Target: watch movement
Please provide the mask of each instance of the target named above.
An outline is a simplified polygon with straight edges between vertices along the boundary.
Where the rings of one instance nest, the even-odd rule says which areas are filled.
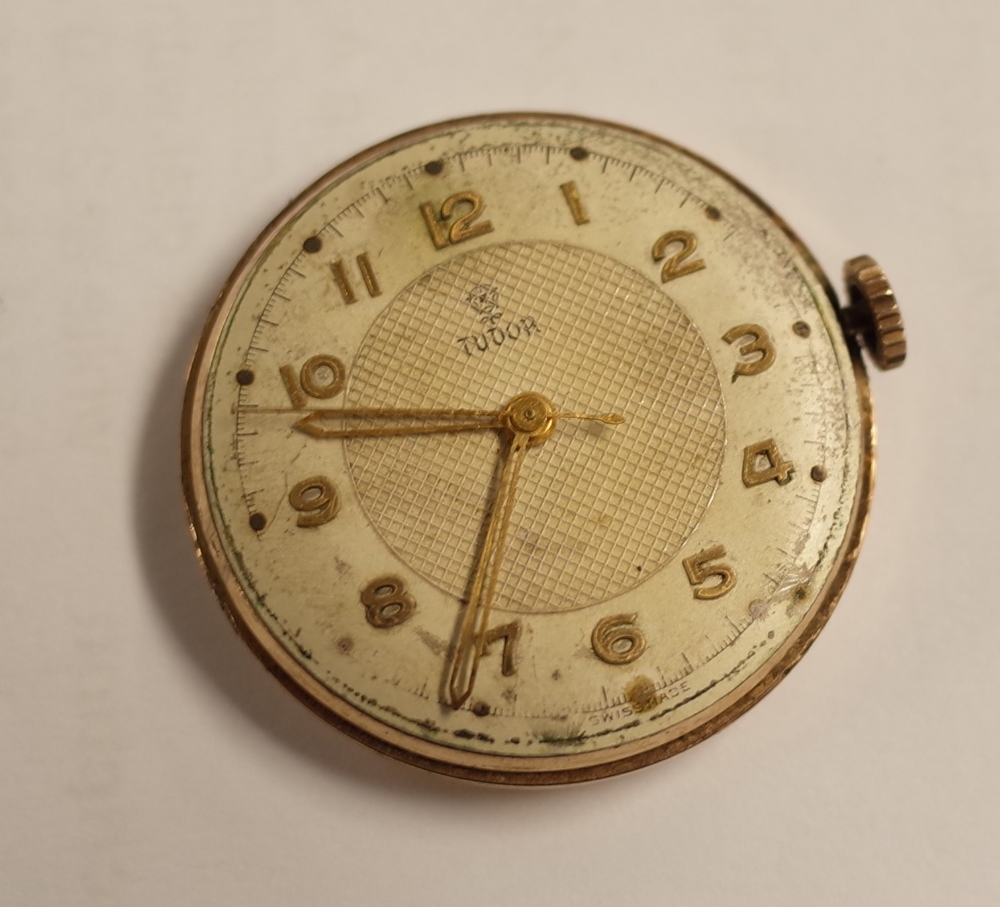
[[[764,203],[717,167],[667,141],[623,126],[565,115],[511,114],[467,118],[418,129],[360,153],[311,185],[268,226],[234,270],[208,318],[190,372],[183,423],[183,477],[193,531],[208,575],[240,635],[284,685],[329,722],[377,750],[429,769],[478,780],[532,784],[579,781],[626,771],[680,752],[734,720],[789,671],[828,619],[855,562],[871,498],[874,450],[871,402],[858,342],[867,344],[880,367],[899,365],[906,351],[896,300],[879,266],[865,255],[847,262],[845,308],[803,244]]]

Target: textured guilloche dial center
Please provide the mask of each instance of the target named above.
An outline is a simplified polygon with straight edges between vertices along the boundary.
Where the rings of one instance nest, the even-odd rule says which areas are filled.
[[[721,384],[704,338],[681,308],[648,278],[609,256],[564,242],[495,243],[454,256],[413,281],[380,313],[355,354],[346,402],[355,407],[427,405],[494,408],[505,400],[506,434],[524,425],[548,440],[530,449],[518,485],[494,608],[522,614],[557,614],[586,608],[641,585],[671,561],[700,522],[718,486],[725,448],[726,416]],[[346,442],[347,461],[363,510],[401,560],[444,591],[464,598],[474,569],[498,460],[497,433],[469,433],[382,441],[361,439]],[[483,315],[469,303],[484,295],[498,302],[488,316],[499,326],[481,331]],[[503,344],[482,351],[464,337],[505,331]],[[400,364],[432,360],[417,380]],[[607,414],[605,419],[568,418],[577,415]]]

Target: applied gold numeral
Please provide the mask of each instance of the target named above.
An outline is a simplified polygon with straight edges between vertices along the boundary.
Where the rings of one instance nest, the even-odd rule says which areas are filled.
[[[659,237],[652,249],[652,255],[654,262],[664,261],[661,271],[661,281],[665,283],[705,268],[707,264],[701,259],[689,260],[698,247],[697,237],[689,231],[675,230],[666,233]],[[681,247],[668,256],[667,249],[677,245]]]
[[[516,672],[516,646],[521,634],[521,621],[514,621],[488,630],[485,637],[483,654],[488,652],[491,645],[501,639],[504,641],[502,653],[501,672],[504,676],[513,676]]]
[[[599,658],[609,664],[616,665],[628,664],[638,659],[644,652],[646,645],[645,637],[635,623],[637,615],[633,613],[612,615],[604,618],[598,622],[593,631],[591,639],[593,651]]]
[[[289,492],[288,499],[291,507],[300,513],[296,525],[306,528],[318,527],[332,520],[339,510],[340,503],[338,494],[332,482],[324,476],[316,475],[298,482]]]
[[[435,248],[439,249],[492,232],[493,227],[490,221],[475,222],[483,213],[485,206],[482,196],[475,191],[467,190],[448,197],[437,211],[432,203],[426,202],[420,206],[420,210]],[[459,206],[469,206],[469,210],[451,220]]]
[[[793,462],[783,459],[778,450],[773,438],[746,447],[744,451],[742,478],[745,486],[752,487],[774,480],[780,485],[784,485],[791,481],[795,468]]]
[[[343,261],[339,259],[330,264],[334,279],[345,303],[352,304],[357,302],[358,298],[349,277]],[[382,294],[381,288],[374,271],[368,252],[363,252],[355,258],[369,296],[374,298]]]
[[[575,222],[578,226],[589,223],[589,217],[584,206],[579,190],[575,182],[572,181],[559,185]]]
[[[719,545],[704,549],[683,561],[683,566],[693,590],[694,598],[701,600],[710,600],[720,598],[736,586],[736,575],[732,567],[719,561],[727,555],[723,546]],[[713,578],[718,581],[706,585]]]
[[[403,581],[396,576],[384,576],[373,581],[361,591],[361,601],[365,608],[367,621],[374,627],[381,629],[396,627],[408,620],[416,609],[415,599],[406,589]]]
[[[343,389],[346,373],[343,363],[334,356],[319,354],[308,359],[297,374],[291,365],[280,366],[279,373],[293,406],[298,409],[304,409],[308,403],[307,396],[317,399],[328,399],[336,395]]]
[[[748,376],[760,374],[769,368],[774,362],[776,358],[776,352],[772,341],[767,331],[760,325],[749,323],[735,326],[725,333],[722,339],[730,345],[743,338],[750,338],[747,342],[739,347],[739,355],[747,357],[755,357],[747,361],[736,362],[734,372],[734,381],[737,376]]]

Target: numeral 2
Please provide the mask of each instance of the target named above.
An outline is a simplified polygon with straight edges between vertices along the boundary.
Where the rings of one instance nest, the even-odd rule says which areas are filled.
[[[689,231],[675,230],[666,233],[659,237],[652,249],[652,257],[655,262],[664,261],[661,271],[661,281],[665,283],[700,270],[707,266],[702,259],[688,260],[695,252],[698,244],[696,236]],[[680,248],[668,257],[666,251],[670,246],[680,244]]]

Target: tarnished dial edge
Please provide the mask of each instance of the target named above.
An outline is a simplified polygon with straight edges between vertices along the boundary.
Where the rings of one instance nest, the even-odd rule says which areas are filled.
[[[670,731],[670,740],[650,747],[647,740],[621,746],[609,759],[609,749],[589,754],[590,764],[570,756],[536,757],[489,756],[458,751],[453,762],[437,758],[433,751],[441,749],[378,722],[330,692],[298,664],[274,638],[248,602],[240,586],[228,574],[227,558],[210,515],[201,459],[203,433],[202,416],[206,387],[203,379],[222,326],[223,304],[235,286],[244,281],[260,253],[279,236],[302,204],[326,186],[393,149],[449,129],[507,120],[563,123],[610,129],[675,149],[721,176],[771,218],[799,253],[835,309],[839,307],[829,281],[801,240],[763,201],[725,171],[676,144],[635,129],[583,117],[532,113],[464,118],[423,127],[370,148],[332,170],[302,192],[266,228],[238,263],[214,304],[190,367],[182,417],[182,474],[190,526],[204,569],[237,632],[268,669],[299,699],[346,734],[387,755],[436,772],[479,781],[540,785],[585,781],[629,771],[676,754],[720,730],[762,698],[801,658],[831,615],[856,561],[870,508],[875,468],[875,436],[869,384],[856,342],[848,338],[860,416],[859,461],[854,505],[844,540],[822,589],[792,634],[766,664],[708,709],[716,713],[706,721],[698,714]],[[538,767],[547,760],[554,765],[551,769]]]

